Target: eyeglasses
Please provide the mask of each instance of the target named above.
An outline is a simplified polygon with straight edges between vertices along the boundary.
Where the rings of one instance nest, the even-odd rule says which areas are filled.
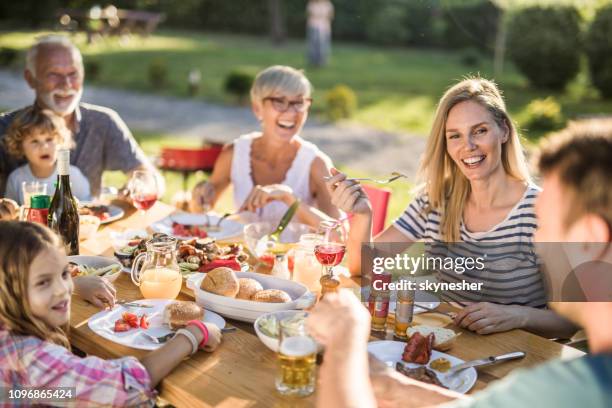
[[[312,102],[312,98],[306,98],[299,100],[291,101],[286,98],[282,97],[264,97],[263,101],[269,100],[276,111],[283,113],[287,111],[291,107],[296,112],[303,112],[307,111],[310,106]]]

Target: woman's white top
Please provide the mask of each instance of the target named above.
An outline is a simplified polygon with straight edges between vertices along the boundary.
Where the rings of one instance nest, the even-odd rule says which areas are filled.
[[[312,162],[317,156],[322,157],[327,163],[332,161],[312,143],[307,141],[298,136],[294,137],[300,142],[300,147],[281,184],[291,187],[295,196],[308,205],[314,205],[314,199],[310,187],[310,173]],[[231,169],[231,181],[233,185],[234,204],[237,209],[242,205],[254,186],[251,162],[251,148],[253,140],[260,137],[260,133],[256,132],[241,136],[233,142],[233,155]],[[275,222],[279,220],[289,207],[285,203],[278,201],[269,203],[258,211],[257,215],[259,220],[271,221]]]

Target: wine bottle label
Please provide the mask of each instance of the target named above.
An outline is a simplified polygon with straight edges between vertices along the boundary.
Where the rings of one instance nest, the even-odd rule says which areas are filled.
[[[69,175],[70,159],[70,151],[67,149],[59,149],[57,156],[57,168],[59,176],[65,175]]]

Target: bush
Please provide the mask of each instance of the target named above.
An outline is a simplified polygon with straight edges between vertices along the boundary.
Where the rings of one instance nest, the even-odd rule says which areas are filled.
[[[475,67],[479,65],[481,56],[480,52],[474,47],[470,47],[465,49],[461,52],[460,59],[461,64],[467,67]]]
[[[561,111],[561,107],[554,97],[551,96],[544,99],[534,99],[526,106],[526,118],[524,126],[531,130],[538,130],[545,131],[557,129],[564,125],[564,120]]]
[[[368,40],[377,43],[391,45],[402,45],[408,40],[410,33],[406,21],[407,13],[406,15],[407,8],[403,1],[397,0],[392,0],[385,4],[380,6],[373,16],[368,22],[366,29]]]
[[[352,116],[357,107],[357,97],[354,91],[349,87],[345,85],[337,85],[327,92],[325,97],[326,103],[326,114],[330,120],[334,121]]]
[[[255,76],[252,72],[244,69],[237,69],[230,72],[227,76],[224,83],[224,90],[228,93],[237,97],[239,100],[244,101],[248,96],[254,80]]]
[[[540,7],[528,7],[517,12],[509,21],[508,40],[509,55],[517,67],[529,80],[533,87],[561,90],[575,77],[579,70],[581,42],[580,17],[576,9],[572,7]]]
[[[88,80],[93,81],[97,80],[99,77],[101,70],[101,65],[100,61],[88,59],[84,61],[84,66],[85,76]]]
[[[166,60],[158,58],[153,60],[149,63],[148,72],[148,78],[150,83],[153,88],[161,88],[165,86],[167,82],[168,78],[168,70]]]
[[[15,49],[6,47],[2,47],[1,49],[0,47],[0,66],[4,66],[5,67],[10,66],[17,61],[17,60],[19,56],[19,51]]]
[[[603,98],[612,98],[612,43],[610,39],[612,38],[612,4],[598,10],[588,30],[586,45],[586,50],[588,58],[590,75],[592,83],[600,92]]]
[[[453,49],[470,47],[474,47],[478,49],[490,51],[494,49],[496,32],[500,19],[501,9],[492,1],[488,0],[472,1],[455,2],[442,1],[443,11],[441,18],[444,22],[444,37],[442,45],[447,48]]]

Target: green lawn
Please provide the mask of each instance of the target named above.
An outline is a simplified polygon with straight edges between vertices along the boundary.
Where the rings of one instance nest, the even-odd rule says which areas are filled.
[[[245,68],[256,71],[272,64],[286,64],[298,67],[304,67],[304,42],[294,40],[281,47],[275,47],[265,38],[203,33],[162,31],[147,39],[136,37],[122,43],[117,38],[104,40],[92,45],[85,44],[84,36],[78,35],[76,40],[88,60],[94,59],[100,63],[100,75],[93,83],[148,92],[157,92],[187,97],[187,75],[191,68],[199,68],[202,73],[202,83],[199,98],[224,103],[235,102],[223,92],[222,85],[227,73],[236,68]],[[482,56],[476,66],[467,67],[461,63],[461,52],[398,48],[387,48],[335,42],[333,49],[333,57],[329,66],[321,69],[307,69],[307,74],[315,86],[315,113],[323,111],[324,92],[340,82],[349,85],[358,95],[359,107],[354,118],[358,122],[388,130],[427,133],[438,98],[450,84],[466,75],[479,73],[486,77],[492,77],[492,63],[490,58]],[[564,114],[569,117],[612,111],[612,101],[602,102],[588,82],[587,74],[582,73],[563,94],[552,93],[562,105]],[[551,92],[531,90],[524,79],[508,63],[503,76],[497,79],[505,93],[510,112],[520,123],[524,123],[524,108],[532,99],[549,96]],[[154,87],[149,83],[147,74],[150,61],[158,59],[164,60],[168,67],[168,84],[162,88]],[[0,47],[26,48],[38,33],[30,32],[0,33]],[[526,132],[531,137],[540,135]]]

